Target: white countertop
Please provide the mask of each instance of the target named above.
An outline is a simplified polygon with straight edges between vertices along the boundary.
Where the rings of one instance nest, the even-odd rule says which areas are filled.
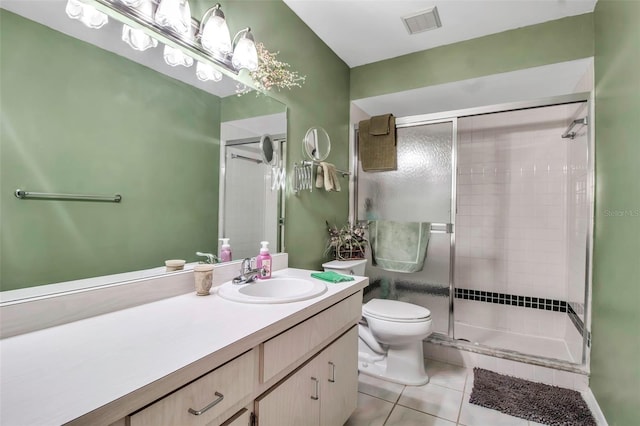
[[[205,357],[236,344],[242,353],[264,340],[264,329],[270,326],[269,333],[275,335],[300,321],[296,314],[328,301],[334,303],[364,287],[367,279],[355,276],[355,281],[337,284],[327,283],[327,292],[315,298],[294,303],[263,305],[238,303],[225,300],[214,294],[204,297],[190,293],[42,330],[0,340],[0,422],[3,426],[24,425],[49,425],[66,423],[129,394]],[[308,270],[290,269],[274,272],[273,277],[288,276],[312,279]]]

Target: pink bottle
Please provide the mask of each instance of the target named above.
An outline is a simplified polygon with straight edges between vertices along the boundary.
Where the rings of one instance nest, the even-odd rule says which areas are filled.
[[[260,254],[256,257],[256,267],[260,272],[258,276],[259,279],[267,279],[271,278],[272,258],[269,253],[268,244],[270,244],[266,241],[262,241],[261,244]]]
[[[227,262],[232,260],[232,254],[231,247],[229,244],[229,238],[220,238],[220,241],[222,241],[221,249],[219,255],[221,262]]]

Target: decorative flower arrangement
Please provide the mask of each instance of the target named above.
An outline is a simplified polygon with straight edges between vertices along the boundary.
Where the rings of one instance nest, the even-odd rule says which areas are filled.
[[[275,59],[280,52],[269,52],[262,43],[258,42],[256,45],[258,56],[258,67],[256,71],[252,71],[250,74],[255,83],[258,93],[263,93],[271,90],[276,87],[279,91],[285,88],[290,90],[294,87],[302,87],[307,76],[301,76],[295,71],[290,70],[290,64]],[[237,89],[238,96],[248,93],[251,89],[241,85]]]
[[[365,257],[366,248],[368,241],[365,237],[366,224],[360,224],[354,225],[348,224],[339,229],[335,226],[330,225],[326,222],[329,235],[326,252],[324,253],[330,253],[332,258],[340,260],[361,259]]]

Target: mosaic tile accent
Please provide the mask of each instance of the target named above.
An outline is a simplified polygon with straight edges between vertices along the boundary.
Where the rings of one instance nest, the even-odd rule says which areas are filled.
[[[527,296],[514,295],[510,294],[476,290],[471,289],[455,288],[455,297],[461,299],[515,306],[559,312],[567,312],[567,302],[565,301]]]
[[[455,297],[461,299],[492,303],[536,309],[567,313],[570,319],[580,334],[584,335],[584,323],[578,314],[575,309],[576,307],[582,313],[584,312],[582,303],[580,304],[553,299],[540,298],[536,297],[515,295],[470,289],[455,288]],[[587,330],[587,345],[590,346],[591,342],[591,333]]]

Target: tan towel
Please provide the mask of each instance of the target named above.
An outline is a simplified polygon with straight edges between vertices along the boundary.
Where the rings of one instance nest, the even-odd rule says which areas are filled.
[[[375,116],[370,119],[370,123],[369,134],[376,136],[385,135],[389,134],[390,130],[390,123],[392,114],[383,114],[385,115]]]
[[[396,137],[395,118],[392,114],[385,114],[385,115],[373,117],[369,120],[360,121],[359,126],[359,155],[361,164],[363,171],[385,171],[397,169]]]
[[[331,191],[340,192],[341,188],[335,166],[333,164],[325,162],[321,162],[319,169],[322,168],[322,174],[324,178],[324,187],[326,191],[331,192]],[[318,186],[318,179],[316,182],[316,186]]]

